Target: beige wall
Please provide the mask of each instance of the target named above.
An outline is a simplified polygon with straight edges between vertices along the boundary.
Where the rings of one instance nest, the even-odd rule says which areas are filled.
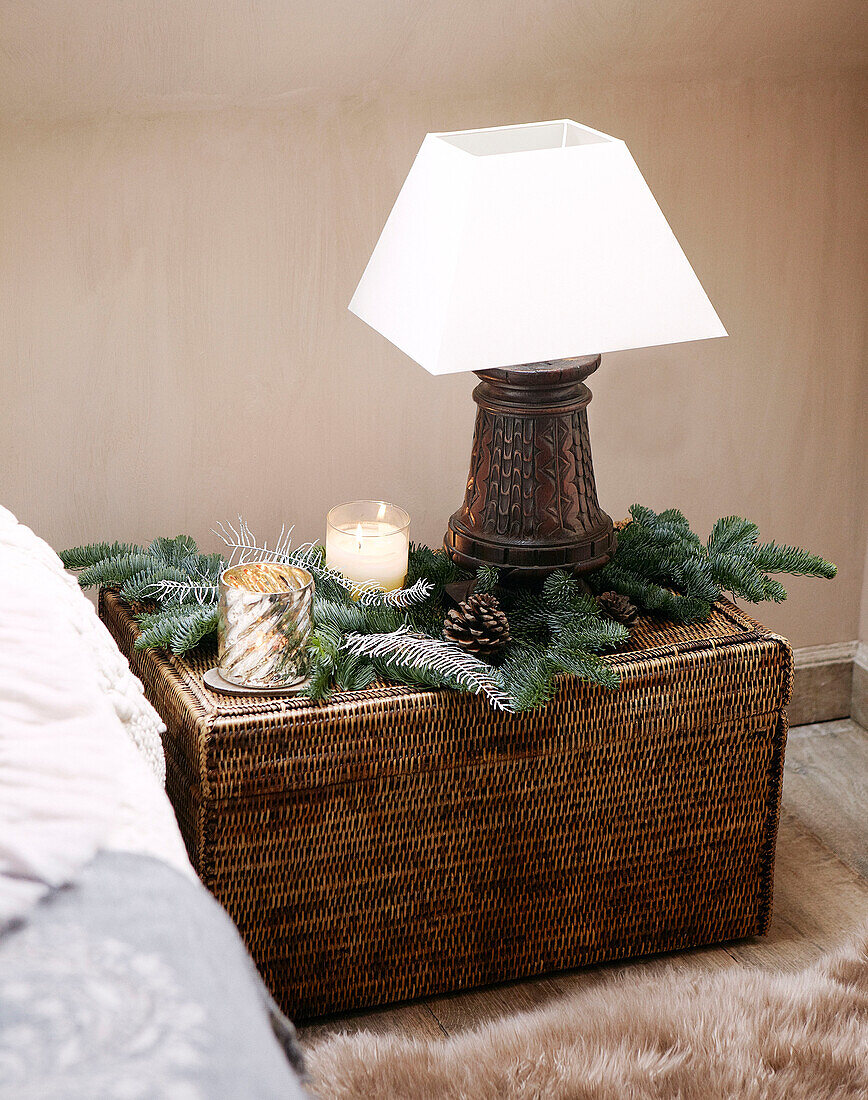
[[[757,520],[765,536],[805,545],[839,562],[837,582],[794,581],[789,602],[760,614],[800,646],[856,638],[866,556],[865,465],[865,81],[848,74],[788,79],[582,86],[569,77],[456,96],[443,91],[325,99],[320,105],[119,115],[103,112],[76,119],[0,120],[0,471],[0,500],[57,547],[100,538],[143,539],[188,530],[210,549],[214,521],[241,513],[263,535],[295,521],[300,538],[321,537],[327,506],[356,497],[387,497],[409,508],[414,537],[436,543],[463,493],[473,418],[472,377],[431,378],[346,311],[347,301],[425,131],[567,116],[625,138],[731,335],[725,340],[607,356],[596,380],[591,426],[601,503],[617,517],[636,499],[656,507],[679,505],[702,533],[718,515],[739,512]]]

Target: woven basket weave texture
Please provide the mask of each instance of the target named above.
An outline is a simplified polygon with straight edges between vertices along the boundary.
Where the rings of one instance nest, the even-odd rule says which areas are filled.
[[[759,934],[768,928],[792,663],[790,646],[726,602],[717,605],[709,622],[686,627],[638,619],[628,647],[607,659],[621,671],[621,687],[614,692],[570,678],[545,710],[510,717],[465,694],[387,685],[335,696],[325,705],[287,697],[228,697],[210,691],[201,678],[216,656],[207,645],[183,657],[132,648],[138,631],[127,606],[113,592],[103,592],[99,611],[166,723],[167,786],[192,860],[203,881],[234,919],[266,981],[284,1010],[300,1019],[593,963]]]

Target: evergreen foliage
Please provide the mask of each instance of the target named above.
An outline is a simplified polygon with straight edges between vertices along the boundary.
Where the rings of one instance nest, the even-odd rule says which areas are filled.
[[[121,597],[131,603],[142,603],[152,598],[161,590],[161,586],[167,584],[175,584],[182,588],[189,584],[189,575],[184,569],[155,560],[149,560],[147,565],[133,574],[120,588]]]
[[[194,605],[183,606],[143,613],[136,617],[141,631],[135,642],[135,649],[161,648],[166,649],[175,654],[184,654],[217,629],[217,608]]]
[[[154,564],[154,559],[141,547],[134,547],[129,550],[114,554],[93,563],[82,571],[79,576],[79,582],[82,587],[98,586],[120,588],[138,573]]]
[[[464,574],[454,562],[441,549],[435,550],[425,545],[410,542],[408,569],[405,585],[409,586],[421,579],[429,581],[438,589],[442,588],[447,584],[460,580]]]
[[[502,595],[513,638],[500,669],[502,682],[515,710],[531,709],[545,704],[556,693],[559,678],[564,675],[575,675],[608,688],[616,687],[619,679],[616,670],[600,658],[599,654],[619,647],[627,641],[630,633],[626,627],[603,617],[598,604],[574,577],[562,570],[548,575],[539,593],[520,588],[513,594],[505,590]]]
[[[484,695],[495,709],[512,710],[510,699],[502,688],[498,672],[492,666],[446,641],[411,631],[407,625],[389,634],[348,634],[343,643],[348,653],[371,662],[378,673],[387,679],[433,687],[446,687]]]
[[[318,622],[314,613],[315,624],[309,639],[307,650],[310,663],[310,681],[304,693],[310,698],[321,701],[329,697],[334,680],[341,639],[341,632]]]
[[[191,536],[182,534],[173,538],[159,537],[153,540],[148,549],[148,553],[158,561],[166,565],[173,566],[181,565],[198,551],[197,545]]]
[[[406,587],[388,592],[384,592],[378,589],[368,589],[361,594],[359,601],[363,604],[383,605],[398,608],[412,608],[423,604],[435,593],[435,585],[433,581],[421,577],[412,584]]]
[[[66,569],[75,571],[84,569],[110,558],[115,558],[142,548],[128,543],[115,542],[111,543],[101,542],[59,552],[59,556]]]
[[[612,589],[627,596],[642,609],[685,624],[706,619],[714,602],[726,591],[751,602],[779,601],[786,599],[786,589],[768,574],[786,573],[831,579],[837,574],[836,566],[799,548],[758,543],[759,529],[748,520],[733,516],[718,519],[705,545],[691,529],[682,513],[673,509],[657,514],[647,507],[635,505],[630,509],[631,521],[619,532],[617,553],[609,564],[586,578],[596,593]]]
[[[489,565],[482,565],[476,571],[473,589],[474,593],[494,593],[500,582],[500,577],[498,569]]]
[[[372,584],[356,585],[326,566],[323,547],[311,544],[291,548],[291,531],[283,530],[273,550],[257,544],[246,524],[220,525],[219,532],[231,555],[201,554],[190,536],[156,539],[147,547],[117,542],[78,547],[60,554],[65,567],[78,570],[80,584],[116,588],[132,605],[141,630],[135,647],[185,652],[216,631],[219,575],[229,565],[255,560],[279,561],[309,570],[315,579],[314,626],[307,647],[311,678],[306,693],[314,700],[326,699],[334,691],[361,691],[377,677],[478,693],[499,709],[517,711],[542,706],[556,694],[561,676],[577,676],[606,688],[617,688],[618,672],[602,655],[626,644],[630,630],[602,614],[594,595],[610,590],[626,596],[645,612],[685,624],[706,619],[723,590],[753,602],[786,599],[786,590],[771,574],[835,577],[835,566],[797,547],[760,542],[756,525],[734,515],[718,520],[705,544],[675,508],[659,513],[634,504],[611,563],[579,580],[564,571],[553,572],[542,585],[514,586],[502,584],[498,570],[484,565],[473,575],[461,569],[442,551],[411,543],[405,588],[387,594]],[[495,594],[509,621],[511,639],[497,665],[471,655],[441,636],[449,600],[444,586],[457,581],[472,581],[474,591]]]
[[[778,603],[787,598],[786,590],[779,582],[772,579],[769,574],[782,573],[832,579],[837,573],[836,567],[823,559],[799,548],[774,543],[759,544],[759,531],[755,524],[736,516],[728,516],[717,521],[708,539],[707,552],[712,578],[720,588],[742,596],[752,602],[772,600]]]

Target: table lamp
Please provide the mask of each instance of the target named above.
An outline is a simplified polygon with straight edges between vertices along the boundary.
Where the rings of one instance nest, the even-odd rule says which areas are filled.
[[[568,120],[426,135],[348,308],[432,374],[474,371],[481,380],[473,394],[478,410],[464,505],[450,517],[444,545],[456,562],[472,569],[488,563],[522,579],[564,568],[580,574],[607,563],[617,546],[612,520],[598,505],[585,409],[592,398],[584,380],[600,365],[600,353],[722,336],[727,334],[623,141]]]

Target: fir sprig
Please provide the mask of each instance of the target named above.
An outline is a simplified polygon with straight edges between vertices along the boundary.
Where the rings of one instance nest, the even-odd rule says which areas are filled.
[[[118,558],[135,551],[142,551],[141,547],[128,543],[115,542],[111,543],[101,542],[77,547],[64,551],[60,551],[59,556],[65,568],[74,571],[82,570],[111,558]]]
[[[83,570],[79,576],[79,583],[83,588],[92,586],[111,587],[120,587],[128,581],[137,573],[153,564],[153,560],[141,547],[134,547],[129,550],[114,554],[94,562]]]
[[[580,580],[561,570],[550,575],[541,586],[505,584],[497,568],[482,566],[474,576],[456,566],[444,552],[411,543],[405,588],[388,594],[373,584],[357,585],[327,567],[323,547],[313,544],[291,545],[292,529],[283,529],[273,549],[259,544],[244,521],[219,528],[233,562],[278,561],[310,570],[315,579],[314,628],[306,645],[311,674],[307,695],[324,700],[334,691],[360,691],[376,677],[479,693],[501,710],[522,710],[543,705],[557,692],[562,676],[575,676],[611,689],[618,685],[618,672],[603,656],[626,643],[629,629],[602,615],[593,594],[612,590],[626,596],[646,612],[684,624],[706,619],[723,590],[752,601],[785,599],[786,589],[771,575],[780,573],[831,578],[837,573],[833,564],[796,547],[760,542],[756,525],[733,515],[717,521],[705,544],[675,508],[660,513],[634,504],[628,524],[620,531],[618,550],[610,564]],[[101,543],[67,550],[60,556],[67,568],[80,570],[80,584],[117,588],[133,604],[140,629],[135,647],[185,652],[216,631],[219,575],[228,563],[221,554],[201,554],[189,535],[155,539],[147,548],[129,543]],[[441,638],[447,603],[446,584],[471,580],[475,591],[495,594],[509,620],[511,639],[497,668]]]
[[[770,600],[780,602],[787,598],[786,590],[779,582],[772,579],[769,574],[782,573],[832,579],[837,573],[836,567],[824,559],[798,548],[773,542],[759,545],[759,531],[756,525],[737,516],[728,516],[717,521],[709,537],[706,549],[712,578],[719,588],[741,596],[751,602]]]
[[[494,593],[500,583],[500,573],[497,568],[489,565],[482,565],[476,571],[473,589],[474,593]]]
[[[175,654],[182,654],[191,649],[203,639],[217,629],[217,609],[191,605],[168,609],[160,609],[151,613],[145,613],[138,616],[140,632],[134,644],[136,649],[166,649]]]
[[[751,602],[786,600],[786,589],[768,574],[783,573],[828,578],[836,576],[836,566],[799,548],[758,543],[758,526],[741,517],[731,516],[717,520],[705,545],[691,528],[682,513],[674,509],[659,513],[638,504],[630,507],[631,520],[619,533],[617,553],[608,565],[587,577],[596,593],[611,589],[627,596],[642,609],[683,623],[705,620],[724,590]]]
[[[367,605],[382,605],[397,608],[407,609],[420,606],[432,597],[436,588],[433,581],[421,577],[412,584],[407,587],[387,592],[377,589],[368,589],[360,595],[360,603]]]
[[[511,702],[501,685],[497,670],[480,659],[443,640],[416,633],[406,626],[392,633],[368,635],[351,633],[344,638],[343,646],[350,654],[367,659],[385,678],[435,687],[447,687],[484,695],[495,709],[512,710]]]
[[[137,571],[121,586],[120,596],[129,603],[140,603],[153,598],[165,584],[173,584],[183,587],[189,584],[190,579],[188,571],[161,561],[150,559],[145,567]]]
[[[556,693],[560,676],[574,675],[609,688],[618,687],[618,672],[598,655],[625,643],[629,636],[627,628],[602,616],[598,604],[575,578],[563,571],[556,571],[547,577],[539,593],[520,590],[514,600],[507,599],[507,615],[515,638],[500,669],[502,681],[516,711],[542,706]]]

